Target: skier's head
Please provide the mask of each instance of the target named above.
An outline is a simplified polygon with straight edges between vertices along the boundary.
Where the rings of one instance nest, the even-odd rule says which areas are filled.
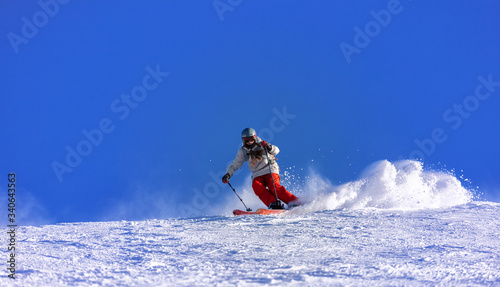
[[[257,135],[255,130],[252,128],[247,128],[242,131],[241,136],[243,143],[246,146],[251,146],[255,144]]]

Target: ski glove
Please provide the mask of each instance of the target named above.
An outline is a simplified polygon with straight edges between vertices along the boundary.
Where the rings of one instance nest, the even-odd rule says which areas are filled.
[[[229,183],[229,180],[230,176],[227,172],[222,178],[222,182],[225,183]]]
[[[265,148],[269,151],[270,151],[272,147],[271,144],[267,143],[266,141],[262,141],[261,144],[261,146]]]

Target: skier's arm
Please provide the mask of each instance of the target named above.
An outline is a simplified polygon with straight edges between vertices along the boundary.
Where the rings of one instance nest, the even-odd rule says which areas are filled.
[[[240,149],[237,154],[234,160],[233,161],[229,166],[225,172],[231,176],[239,169],[240,169],[245,161],[246,161],[243,149]]]
[[[278,154],[279,152],[279,148],[276,146],[272,145],[266,141],[261,141],[260,144],[262,147],[266,149],[269,153],[270,154],[274,156]]]
[[[278,147],[275,145],[271,145],[271,149],[269,150],[269,154],[272,154],[270,155],[276,156],[279,152],[280,151]]]

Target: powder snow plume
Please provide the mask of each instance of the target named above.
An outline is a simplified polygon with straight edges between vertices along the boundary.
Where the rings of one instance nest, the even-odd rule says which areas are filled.
[[[456,206],[470,202],[473,198],[472,192],[463,187],[461,183],[454,175],[440,171],[424,170],[422,163],[418,161],[404,160],[393,163],[383,160],[372,164],[365,169],[358,180],[335,186],[328,180],[316,175],[311,176],[306,182],[305,190],[310,200],[301,208],[305,211],[318,211],[322,210],[371,208],[386,209],[411,210]]]

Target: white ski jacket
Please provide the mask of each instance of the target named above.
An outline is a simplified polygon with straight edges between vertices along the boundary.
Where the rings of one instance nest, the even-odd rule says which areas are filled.
[[[270,165],[272,173],[279,174],[279,167],[276,161],[275,156],[279,153],[279,149],[276,145],[271,145],[271,149],[268,151],[269,163],[267,160],[264,148],[259,144],[263,141],[258,137],[256,137],[256,141],[257,145],[255,145],[250,149],[249,149],[243,145],[238,151],[234,160],[229,166],[226,171],[231,177],[238,169],[240,169],[245,161],[248,161],[248,165],[249,169],[252,173],[252,180],[257,177],[263,175],[270,173],[269,168]]]

